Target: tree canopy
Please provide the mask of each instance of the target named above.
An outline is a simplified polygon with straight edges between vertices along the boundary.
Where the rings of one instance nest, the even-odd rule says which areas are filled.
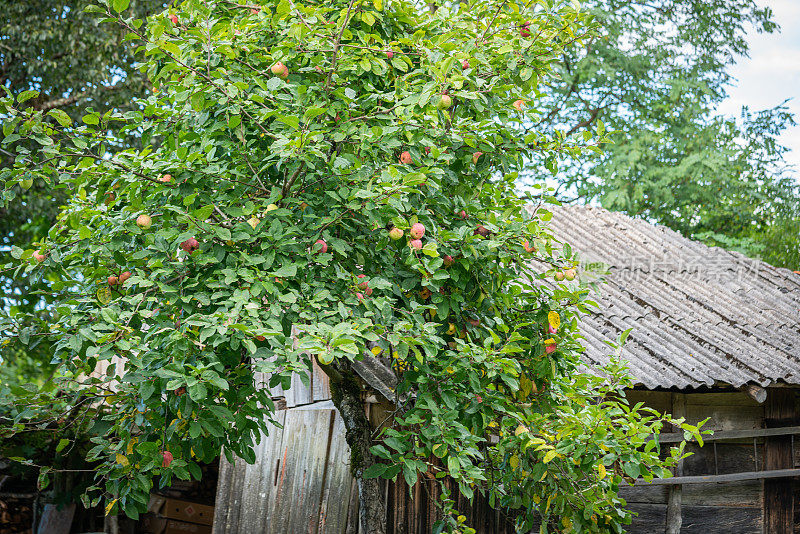
[[[276,409],[266,391],[256,387],[255,372],[266,372],[273,386],[283,385],[317,361],[330,376],[335,403],[346,423],[355,477],[359,478],[365,532],[383,532],[382,497],[375,479],[403,476],[410,484],[423,474],[456,480],[462,494],[486,493],[494,505],[519,511],[520,529],[542,520],[543,529],[617,530],[631,519],[615,494],[623,478],[664,476],[683,450],[661,451],[653,437],[667,420],[640,407],[627,407],[618,395],[629,383],[621,366],[613,364],[602,378],[578,373],[577,319],[589,306],[587,289],[572,280],[576,259],[547,229],[549,196],[542,190],[529,213],[515,191],[519,172],[531,161],[542,157],[547,165],[609,142],[602,129],[577,136],[523,129],[527,117],[542,114],[540,91],[569,47],[594,37],[597,24],[573,4],[551,0],[522,5],[505,1],[464,2],[432,10],[402,1],[298,3],[283,0],[256,5],[188,0],[143,22],[126,0],[113,0],[90,10],[106,23],[123,28],[154,91],[126,110],[89,110],[78,119],[57,108],[37,109],[38,89],[2,98],[3,146],[14,160],[0,170],[6,203],[14,202],[26,180],[65,192],[66,201],[44,239],[30,247],[13,246],[11,254],[27,275],[48,277],[53,313],[31,332],[21,315],[7,318],[1,328],[14,347],[39,337],[53,340],[57,369],[51,389],[14,388],[10,416],[2,421],[5,436],[47,426],[55,406],[70,421],[86,422],[94,445],[86,457],[97,464],[97,481],[84,500],[136,517],[146,506],[153,483],[199,475],[198,464],[225,452],[253,461],[253,447]],[[397,412],[379,437],[372,441],[362,405],[363,388],[351,366],[354,359],[384,357],[397,375]],[[451,531],[472,532],[454,513],[441,525]],[[568,271],[564,283],[544,283],[542,277]],[[550,267],[540,276],[528,270],[533,260]],[[140,142],[128,146],[122,141],[135,132]]]

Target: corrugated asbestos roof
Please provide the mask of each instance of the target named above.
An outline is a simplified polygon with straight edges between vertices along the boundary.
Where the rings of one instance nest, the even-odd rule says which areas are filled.
[[[623,215],[597,208],[566,206],[553,209],[552,229],[557,239],[570,244],[581,255],[581,276],[592,277],[592,267],[583,262],[604,264],[606,284],[599,284],[601,294],[592,296],[600,305],[600,310],[583,319],[581,329],[587,364],[606,363],[611,349],[603,340],[616,340],[623,330],[634,327],[622,352],[636,381],[648,388],[683,388],[717,384],[743,385],[750,382],[765,386],[779,380],[800,385],[800,275],[744,256],[690,240],[669,229]]]

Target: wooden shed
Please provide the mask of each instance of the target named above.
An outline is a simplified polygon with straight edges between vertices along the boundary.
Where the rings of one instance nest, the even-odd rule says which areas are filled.
[[[800,275],[738,254],[699,244],[662,227],[596,208],[566,207],[555,209],[552,224],[556,236],[582,254],[584,279],[599,276],[608,283],[599,285],[599,309],[581,323],[587,369],[605,362],[609,350],[604,341],[616,339],[623,330],[634,328],[622,353],[637,383],[628,398],[693,422],[709,418],[705,427],[716,431],[703,448],[690,444],[694,455],[683,461],[672,478],[622,488],[630,509],[638,514],[628,531],[634,533],[683,532],[778,533],[800,532],[800,484],[800,442],[796,449],[794,436],[800,432]],[[289,391],[272,391],[286,402],[278,415],[284,429],[276,429],[258,445],[256,464],[221,462],[213,532],[220,534],[248,533],[281,534],[292,532],[351,534],[358,533],[358,504],[342,422],[331,401],[326,375],[316,367],[308,388],[297,378]],[[389,533],[429,533],[437,513],[431,503],[436,485],[422,480],[409,492],[402,482],[386,485]],[[378,359],[368,358],[356,370],[377,392],[368,407],[372,421],[381,420],[380,391],[392,387],[394,377]],[[479,533],[514,532],[509,520],[480,501],[471,505],[462,499],[460,506]],[[661,441],[679,441],[682,435],[665,433]]]

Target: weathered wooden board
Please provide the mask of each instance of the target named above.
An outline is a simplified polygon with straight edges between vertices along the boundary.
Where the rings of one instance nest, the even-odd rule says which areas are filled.
[[[686,420],[691,423],[698,422],[710,416],[710,420],[703,426],[703,429],[720,430],[749,429],[762,428],[764,419],[764,408],[760,406],[712,405],[686,405]]]
[[[748,443],[736,443],[724,442],[716,443],[710,442],[701,447],[697,444],[688,444],[686,450],[693,454],[684,460],[684,475],[724,474],[763,470],[764,452],[763,443],[754,445],[752,440]]]
[[[765,532],[772,534],[790,534],[794,532],[794,480],[790,478],[775,480],[764,480],[764,508]],[[769,388],[766,404],[765,419],[767,427],[779,427],[792,425],[796,423],[795,407],[796,403],[794,389]],[[765,463],[766,469],[786,469],[791,468],[793,461],[792,449],[793,445],[792,436],[766,437],[765,450]]]
[[[215,534],[283,534],[289,532],[306,532],[312,534],[345,534],[352,481],[349,471],[349,449],[345,443],[342,420],[326,400],[322,408],[313,404],[277,411],[283,429],[272,427],[268,436],[263,437],[256,450],[257,462],[251,466],[239,458],[233,465],[222,459],[218,489],[218,505],[214,523]]]
[[[729,533],[744,534],[762,534],[763,517],[761,509],[755,508],[704,506],[694,506],[684,505],[681,510],[682,516],[681,534],[690,534]],[[630,506],[630,510],[638,514],[634,519],[631,525],[625,529],[628,534],[652,534],[664,531],[666,515],[666,505],[650,504],[635,504]]]
[[[42,516],[37,532],[39,534],[67,534],[70,532],[76,508],[75,504],[67,505],[59,509],[56,504],[46,504]]]
[[[738,391],[722,392],[690,393],[686,394],[686,400],[687,406],[739,406],[760,407],[761,405],[746,393]]]

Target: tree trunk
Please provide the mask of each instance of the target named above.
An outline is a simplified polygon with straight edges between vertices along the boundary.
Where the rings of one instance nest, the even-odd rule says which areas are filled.
[[[362,399],[363,393],[355,374],[348,362],[336,362],[330,365],[320,365],[330,378],[330,386],[333,402],[342,417],[346,430],[346,439],[351,451],[351,473],[356,480],[359,498],[359,510],[360,530],[362,534],[386,534],[386,504],[379,479],[363,479],[363,472],[375,463],[375,459],[369,450],[372,443],[371,435],[372,430],[365,412],[365,404]]]

